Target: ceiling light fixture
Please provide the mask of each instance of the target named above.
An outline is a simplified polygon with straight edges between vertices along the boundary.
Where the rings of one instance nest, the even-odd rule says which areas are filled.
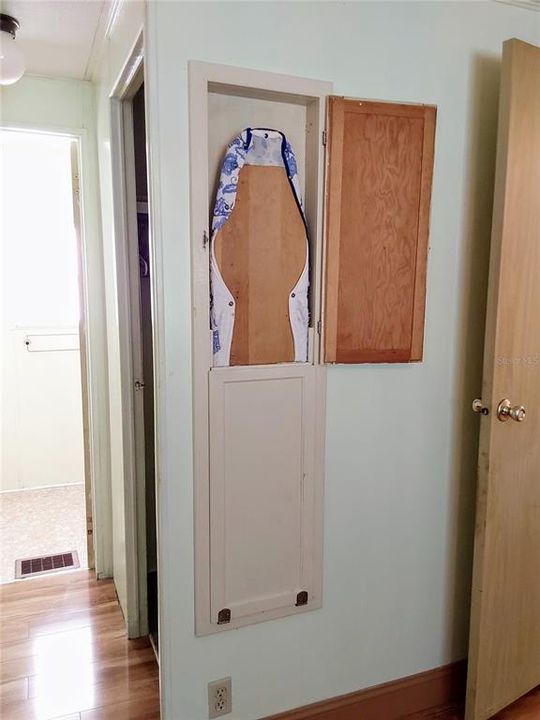
[[[14,83],[21,78],[25,70],[24,56],[19,46],[16,42],[16,33],[20,26],[18,21],[9,15],[0,12],[0,85],[9,85]]]

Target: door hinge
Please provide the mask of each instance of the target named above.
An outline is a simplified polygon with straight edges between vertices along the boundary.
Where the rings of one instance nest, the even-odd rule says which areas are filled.
[[[327,132],[328,131],[324,130],[322,132],[322,145],[325,146],[327,145]]]
[[[297,593],[295,606],[300,606],[307,605],[308,603],[309,596],[307,591],[299,591],[301,592]]]
[[[230,622],[231,620],[231,610],[228,608],[222,608],[218,613],[218,624],[226,624]]]
[[[203,249],[206,249],[207,246],[209,241],[208,234],[206,230],[204,230],[203,233]]]
[[[318,320],[316,324],[316,331],[318,335],[322,335],[321,334],[322,327],[321,320]]]
[[[134,383],[134,387],[136,391],[141,390],[145,387],[145,385],[144,381],[136,380]]]

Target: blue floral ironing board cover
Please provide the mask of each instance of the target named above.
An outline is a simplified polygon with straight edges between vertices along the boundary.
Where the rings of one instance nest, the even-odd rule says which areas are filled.
[[[211,325],[212,329],[214,366],[228,366],[230,362],[230,353],[234,327],[235,301],[223,279],[215,255],[215,238],[217,233],[229,219],[235,205],[239,174],[244,165],[271,166],[284,167],[297,205],[306,226],[304,211],[300,192],[296,159],[290,144],[282,132],[264,128],[247,128],[230,142],[223,159],[214,208],[212,224],[210,274],[211,278]],[[295,362],[307,362],[309,313],[308,307],[309,267],[309,247],[306,228],[306,259],[305,266],[298,281],[289,296],[289,315],[294,343]]]

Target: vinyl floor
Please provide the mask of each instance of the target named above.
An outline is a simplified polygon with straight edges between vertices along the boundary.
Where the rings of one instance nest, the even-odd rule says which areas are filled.
[[[0,583],[8,583],[14,580],[15,560],[65,552],[73,550],[77,550],[81,569],[87,566],[85,492],[84,483],[36,489],[9,491],[0,493]]]

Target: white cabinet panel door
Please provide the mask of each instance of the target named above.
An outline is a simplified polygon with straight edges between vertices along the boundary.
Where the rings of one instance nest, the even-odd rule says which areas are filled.
[[[307,608],[313,601],[314,557],[319,551],[317,536],[319,532],[316,466],[317,369],[309,365],[289,365],[278,367],[250,367],[214,369],[210,372],[210,493],[211,623],[227,623],[251,616],[283,610],[283,614],[305,604],[307,591]]]

